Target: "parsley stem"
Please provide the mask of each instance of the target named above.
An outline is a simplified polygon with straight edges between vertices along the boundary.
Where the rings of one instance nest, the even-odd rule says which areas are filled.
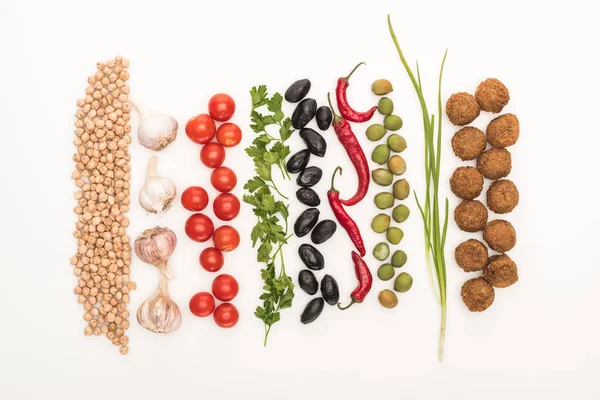
[[[278,189],[274,182],[272,180],[268,181],[272,183],[271,185],[268,184],[267,186],[271,187],[273,189],[282,197],[286,200],[288,200],[288,197],[281,193]]]

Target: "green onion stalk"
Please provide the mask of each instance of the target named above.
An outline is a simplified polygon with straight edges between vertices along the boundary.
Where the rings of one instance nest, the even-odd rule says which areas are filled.
[[[447,53],[446,51],[442,60],[438,82],[437,113],[437,124],[435,114],[430,114],[425,101],[418,62],[416,66],[416,77],[406,61],[392,26],[390,17],[388,13],[388,25],[390,34],[402,63],[413,85],[421,105],[424,131],[425,153],[425,166],[426,186],[424,198],[420,201],[415,190],[414,194],[424,225],[425,248],[428,273],[437,298],[441,308],[441,319],[439,341],[439,360],[443,361],[443,356],[447,314],[447,298],[446,265],[444,251],[447,231],[449,203],[446,197],[445,202],[445,212],[442,226],[441,221],[439,199],[439,185],[442,138],[442,111],[441,88],[443,71]],[[435,272],[437,287],[433,286],[433,272]]]

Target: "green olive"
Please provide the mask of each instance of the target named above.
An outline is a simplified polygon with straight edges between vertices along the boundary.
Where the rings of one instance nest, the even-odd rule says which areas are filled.
[[[387,131],[384,125],[378,124],[373,124],[367,128],[366,133],[367,138],[371,141],[377,141],[384,137]]]
[[[384,127],[389,130],[394,131],[396,131],[402,128],[403,124],[402,120],[399,116],[391,114],[391,115],[386,116],[384,119]]]
[[[395,270],[392,264],[387,263],[380,266],[377,271],[377,276],[378,276],[380,280],[387,281],[393,278],[395,274]]]
[[[403,231],[399,228],[395,227],[392,227],[387,230],[386,235],[387,240],[391,243],[395,245],[399,244],[401,240],[402,240],[404,235]]]
[[[395,308],[398,303],[398,299],[396,294],[390,290],[385,290],[381,291],[378,296],[378,300],[383,307],[390,309]]]
[[[401,293],[406,292],[411,288],[413,283],[413,279],[411,275],[405,272],[400,273],[394,282],[394,290]]]
[[[381,144],[376,146],[372,153],[371,157],[372,161],[380,165],[381,165],[385,164],[388,160],[390,155],[390,150],[388,146],[383,144]]]
[[[392,193],[385,192],[381,192],[376,195],[374,199],[374,202],[378,209],[386,209],[391,208],[394,204],[395,201],[394,196]]]
[[[374,247],[373,251],[373,255],[376,259],[380,261],[384,261],[388,258],[390,253],[390,249],[388,244],[384,242],[380,242]]]
[[[384,115],[388,115],[392,113],[394,109],[394,105],[392,100],[388,97],[384,97],[379,100],[378,105],[378,110],[380,114]]]
[[[371,226],[374,232],[378,233],[382,233],[386,231],[389,227],[390,223],[390,219],[389,215],[381,213],[374,217],[371,223]]]
[[[388,170],[383,168],[379,168],[372,171],[372,178],[375,183],[381,186],[389,186],[393,181],[393,177],[392,173]]]
[[[407,255],[404,251],[400,250],[398,250],[393,253],[392,258],[392,263],[393,267],[398,268],[403,267],[407,261]]]
[[[401,223],[407,220],[410,214],[410,211],[406,205],[401,204],[401,205],[395,207],[392,213],[392,216],[395,222],[400,223]]]
[[[395,175],[401,175],[405,173],[407,167],[405,161],[402,157],[398,155],[394,155],[389,159],[387,164],[389,171]]]
[[[410,186],[407,180],[405,179],[401,179],[397,181],[396,181],[393,186],[393,195],[396,199],[403,200],[407,198],[409,196],[410,192]]]
[[[375,81],[374,81],[372,85],[372,91],[375,95],[379,95],[379,96],[388,94],[393,91],[393,87],[390,81],[386,79],[379,79]]]
[[[398,153],[404,151],[407,147],[406,140],[401,136],[397,134],[393,134],[388,137],[387,141],[387,145],[391,151],[398,152]]]

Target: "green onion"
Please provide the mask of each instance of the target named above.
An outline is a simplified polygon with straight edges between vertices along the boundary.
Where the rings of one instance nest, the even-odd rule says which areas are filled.
[[[443,70],[447,53],[446,49],[441,65],[438,82],[437,114],[437,137],[435,133],[436,127],[436,116],[429,113],[424,97],[418,62],[416,67],[417,75],[416,79],[405,58],[392,27],[390,15],[388,13],[388,25],[391,37],[394,43],[402,63],[412,82],[421,105],[424,130],[425,148],[425,165],[426,189],[423,203],[419,201],[419,197],[414,193],[423,220],[424,228],[425,244],[427,267],[430,279],[433,285],[432,270],[434,270],[437,280],[436,296],[441,307],[441,318],[439,342],[439,360],[443,361],[443,355],[446,324],[446,305],[447,299],[446,268],[444,250],[447,231],[449,203],[446,197],[445,202],[445,212],[443,226],[440,225],[439,185],[441,153],[442,119],[442,110],[441,89]]]

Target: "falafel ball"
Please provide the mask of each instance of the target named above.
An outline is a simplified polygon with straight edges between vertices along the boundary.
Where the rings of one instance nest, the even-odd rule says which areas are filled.
[[[479,105],[482,110],[494,113],[499,113],[508,103],[510,99],[509,92],[505,85],[497,79],[493,78],[489,78],[479,84],[475,92],[475,97]]]
[[[485,228],[482,236],[490,248],[500,253],[504,253],[512,249],[516,244],[516,232],[511,223],[505,220],[494,220],[489,222]]]
[[[511,212],[519,203],[519,191],[513,182],[506,179],[493,182],[488,189],[487,194],[487,204],[489,209],[498,214],[503,214]]]
[[[486,150],[487,140],[484,133],[475,127],[467,126],[456,132],[452,139],[452,147],[457,157],[464,161],[473,160],[477,158]]]
[[[483,270],[483,277],[493,286],[499,288],[504,288],[512,285],[518,281],[518,269],[516,263],[508,256],[503,254],[501,255],[495,255],[490,258],[488,263]]]
[[[488,213],[486,208],[480,201],[474,200],[465,200],[456,207],[454,214],[454,218],[457,225],[461,230],[468,232],[477,232],[485,229],[488,218]]]
[[[470,239],[458,245],[455,251],[455,259],[459,267],[460,267],[466,272],[478,271],[484,268],[488,263],[488,249],[481,241],[474,239]]]
[[[511,153],[507,150],[503,148],[493,148],[486,151],[478,158],[477,167],[484,177],[490,179],[495,180],[503,178],[510,174],[512,167],[512,162]]]
[[[446,113],[450,121],[455,125],[463,126],[471,123],[480,115],[480,108],[478,103],[474,96],[465,92],[460,92],[452,95],[448,100],[446,104]]]
[[[461,290],[461,296],[464,303],[471,312],[482,312],[491,306],[495,297],[495,292],[493,286],[481,277],[468,280],[464,283]]]
[[[454,194],[460,198],[466,200],[471,200],[479,196],[483,189],[484,180],[482,175],[475,167],[458,167],[451,176],[450,183],[451,189]]]
[[[513,114],[508,113],[500,116],[491,121],[488,126],[486,132],[488,142],[494,147],[499,147],[504,148],[515,144],[519,138],[520,130],[518,118]]]

